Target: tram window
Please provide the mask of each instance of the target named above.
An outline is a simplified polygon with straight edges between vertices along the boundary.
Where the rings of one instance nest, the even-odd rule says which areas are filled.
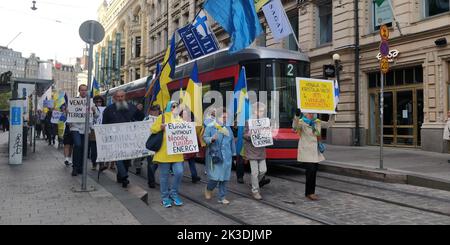
[[[247,63],[249,64],[244,64],[246,70],[247,86],[248,91],[254,91],[258,94],[260,90],[261,78],[261,64],[259,63]]]

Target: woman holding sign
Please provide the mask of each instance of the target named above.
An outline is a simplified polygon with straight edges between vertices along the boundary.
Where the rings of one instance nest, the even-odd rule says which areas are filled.
[[[227,193],[227,183],[230,179],[232,162],[232,157],[236,155],[236,150],[233,133],[230,127],[225,125],[227,121],[227,112],[224,107],[222,111],[222,118],[218,117],[217,122],[213,121],[208,124],[204,134],[203,138],[207,145],[206,153],[205,166],[207,170],[209,182],[205,191],[205,198],[209,200],[212,198],[212,193],[218,184],[219,192],[218,196],[220,201],[218,202],[226,205],[230,203],[225,197]]]
[[[158,164],[160,171],[160,189],[162,201],[162,205],[167,208],[172,207],[172,202],[177,206],[184,205],[177,193],[183,177],[183,166],[184,158],[182,153],[169,155],[168,153],[167,134],[166,130],[168,124],[177,123],[182,123],[183,121],[179,114],[180,114],[179,103],[175,102],[169,102],[170,104],[171,112],[167,112],[159,116],[156,120],[151,129],[152,134],[157,134],[163,131],[163,136],[161,148],[156,152],[153,158],[153,163]],[[169,174],[169,170],[172,168],[174,175],[174,179],[172,184],[170,187]]]
[[[335,116],[331,114],[329,122],[327,122],[317,119],[316,115],[311,113],[304,113],[304,115],[301,119],[297,116],[294,118],[293,127],[300,136],[298,147],[298,155],[297,160],[305,165],[306,169],[306,177],[305,196],[312,201],[318,200],[317,194],[315,196],[316,176],[319,162],[326,160],[322,154],[324,149],[320,147],[321,129],[330,127],[334,122]]]

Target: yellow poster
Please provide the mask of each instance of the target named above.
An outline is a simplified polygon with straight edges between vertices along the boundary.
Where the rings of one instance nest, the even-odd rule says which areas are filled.
[[[331,114],[335,114],[335,91],[334,81],[330,80],[325,80],[305,78],[296,78],[298,108],[300,108],[302,112],[316,113]]]
[[[256,12],[259,12],[263,6],[269,2],[271,0],[254,0],[254,1]]]

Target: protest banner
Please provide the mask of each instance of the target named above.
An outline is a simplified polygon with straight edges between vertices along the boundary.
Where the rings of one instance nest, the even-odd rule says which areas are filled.
[[[259,119],[251,119],[248,121],[249,125],[249,131],[251,139],[253,146],[258,147],[262,147],[269,146],[273,145],[273,140],[272,129],[270,125],[270,119],[268,118],[263,118]]]
[[[334,81],[330,80],[325,80],[305,78],[301,78],[297,77],[296,81],[297,93],[297,106],[305,113],[315,113],[332,114],[336,114],[335,110],[336,106],[335,101],[335,90]]]
[[[67,108],[68,113],[67,114],[67,122],[70,123],[81,123],[85,122],[85,118],[86,110],[87,106],[85,98],[72,98],[68,100],[69,104]],[[92,111],[90,111],[91,115],[90,117],[92,121],[93,120]],[[92,100],[90,104],[93,104]]]
[[[178,154],[193,153],[199,152],[197,137],[195,127],[195,122],[185,122],[183,123],[168,123],[166,129],[167,150],[167,154],[170,155]]]
[[[97,107],[98,111],[99,111],[99,115],[97,119],[94,119],[94,125],[102,124],[104,109],[105,111],[106,107]]]
[[[154,154],[154,153],[146,149],[145,144],[150,134],[150,130],[153,123],[152,121],[143,121],[139,122],[135,122],[115,124],[97,125],[93,125],[96,138],[98,156],[97,157],[97,162],[105,162],[134,159],[147,156]]]
[[[55,109],[52,113],[51,123],[54,124],[56,124],[60,122],[60,120],[61,116],[65,113],[59,111],[55,111]]]
[[[44,100],[43,104],[44,108],[50,108],[50,109],[54,107],[54,101],[52,100]]]

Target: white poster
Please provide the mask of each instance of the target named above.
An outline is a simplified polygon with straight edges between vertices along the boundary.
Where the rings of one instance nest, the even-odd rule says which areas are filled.
[[[168,155],[180,154],[191,153],[195,153],[199,152],[197,137],[195,127],[195,122],[186,122],[182,123],[168,123],[166,127],[167,152]]]
[[[272,130],[270,124],[270,119],[268,118],[263,118],[259,119],[250,119],[249,122],[249,131],[251,138],[251,139],[253,146],[258,147],[262,147],[269,146],[273,145],[273,139]]]
[[[102,124],[104,109],[105,111],[106,107],[97,107],[99,113],[99,117],[98,115],[97,119],[94,119],[94,125],[97,125]]]
[[[150,135],[150,130],[153,123],[150,121],[143,121],[141,122],[135,122],[115,124],[98,125],[94,125],[94,129],[96,138],[98,155],[97,160],[99,162],[104,162],[124,160],[134,159],[150,155],[152,152],[146,149],[145,144]]]
[[[68,111],[67,116],[67,122],[70,123],[81,123],[85,122],[85,117],[87,105],[86,103],[86,99],[80,98],[72,98],[68,100],[69,104],[67,110]],[[90,111],[91,115],[90,118],[92,119],[93,118],[92,113],[92,111]],[[92,105],[92,100],[91,103]]]
[[[63,112],[57,111],[52,111],[52,115],[51,122],[52,124],[56,124],[60,122],[60,119],[63,114]]]
[[[287,36],[293,33],[291,25],[287,16],[284,8],[280,0],[272,0],[263,7],[262,8],[268,24],[272,32],[274,39],[277,41],[281,40]]]

